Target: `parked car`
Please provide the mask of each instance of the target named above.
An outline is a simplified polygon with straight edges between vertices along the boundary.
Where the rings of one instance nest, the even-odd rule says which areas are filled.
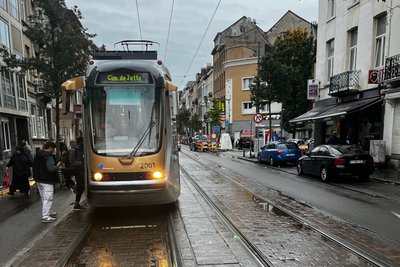
[[[261,148],[258,154],[257,158],[259,163],[264,162],[268,162],[271,166],[278,165],[282,163],[286,163],[288,162],[295,163],[301,156],[301,151],[295,143],[291,142],[271,142]]]
[[[287,142],[292,142],[296,143],[298,147],[299,147],[303,154],[306,154],[304,153],[308,152],[309,147],[307,143],[304,140],[300,139],[288,139]]]
[[[355,145],[320,145],[315,148],[297,161],[297,171],[298,175],[307,174],[318,176],[324,181],[327,181],[332,178],[339,176],[357,176],[363,180],[367,180],[374,170],[374,162],[372,156],[367,152],[362,149],[362,147]]]

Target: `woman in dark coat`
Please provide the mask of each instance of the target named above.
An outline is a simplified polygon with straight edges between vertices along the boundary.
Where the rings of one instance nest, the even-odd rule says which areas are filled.
[[[15,191],[19,189],[21,193],[25,193],[25,195],[29,196],[29,188],[30,190],[29,178],[31,175],[30,169],[32,166],[32,161],[29,156],[25,154],[22,147],[16,147],[16,152],[12,156],[10,160],[7,165],[7,167],[13,167],[12,177],[12,181],[9,190],[9,195],[14,195]]]

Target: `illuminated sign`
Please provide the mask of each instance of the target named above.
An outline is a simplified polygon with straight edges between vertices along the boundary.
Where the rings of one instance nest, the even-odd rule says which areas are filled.
[[[145,84],[152,83],[151,77],[150,77],[149,73],[135,72],[130,72],[125,70],[121,71],[119,70],[115,70],[117,71],[98,73],[97,83],[108,83],[106,84],[113,83],[140,83]]]

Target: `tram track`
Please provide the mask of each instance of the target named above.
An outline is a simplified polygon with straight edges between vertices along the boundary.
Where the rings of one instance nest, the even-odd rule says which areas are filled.
[[[118,212],[119,216],[115,216],[117,211],[108,209],[101,210],[97,209],[87,224],[77,236],[66,251],[59,259],[55,265],[56,267],[73,266],[102,266],[105,264],[109,266],[148,266],[152,267],[163,266],[179,267],[183,266],[172,221],[172,214],[175,209],[175,205],[169,205],[167,209],[163,206],[147,208],[142,207],[118,208]],[[129,211],[130,215],[124,215],[124,211]],[[153,215],[149,210],[154,211]]]
[[[265,208],[271,206],[279,210],[279,213],[283,213],[299,223],[315,232],[319,233],[322,237],[333,242],[362,260],[367,266],[390,266],[392,265],[378,258],[366,251],[357,247],[343,239],[329,232],[315,226],[308,220],[297,215],[286,208],[278,205],[272,201],[258,195],[247,188],[237,181],[229,177],[222,172],[211,167],[212,165],[203,163],[200,159],[194,157],[189,154],[184,152],[184,155],[193,160],[203,168],[232,182],[234,185],[242,190],[246,191],[253,196],[253,201],[261,205]],[[229,218],[225,216],[218,206],[212,199],[192,177],[188,171],[181,167],[181,169],[193,184],[205,198],[207,202],[214,208],[222,219],[233,226],[229,227],[235,230],[235,234],[240,234],[240,229],[235,226],[235,223],[231,222]],[[266,258],[257,246],[254,246],[254,248],[248,249],[257,255],[257,257],[263,265],[261,266],[272,266],[270,260],[264,262],[263,259]],[[250,238],[240,235],[242,239],[252,247]]]

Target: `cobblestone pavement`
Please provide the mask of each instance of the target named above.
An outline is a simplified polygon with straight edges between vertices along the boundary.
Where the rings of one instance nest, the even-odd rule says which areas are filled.
[[[294,266],[339,266],[352,265],[362,266],[366,264],[349,256],[348,252],[335,244],[327,244],[323,242],[325,238],[290,218],[276,218],[277,214],[273,216],[273,221],[269,221],[274,213],[272,207],[269,213],[251,202],[251,194],[240,189],[215,174],[205,175],[204,169],[187,157],[181,155],[181,164],[192,175],[196,177],[201,187],[209,193],[223,208],[231,213],[231,217],[236,219],[238,225],[247,230],[246,234],[253,237],[275,264]],[[235,177],[235,174],[229,173],[229,177],[245,186],[248,190],[261,197],[272,201],[277,206],[282,207],[305,220],[309,224],[321,229],[330,229],[327,232],[357,247],[366,251],[387,262],[392,266],[400,266],[400,250],[396,248],[390,248],[384,245],[370,233],[366,233],[364,229],[335,220],[307,206],[303,205],[283,196],[272,190],[266,190],[265,187],[253,182]],[[210,167],[212,159],[209,158],[210,161],[203,162]]]

